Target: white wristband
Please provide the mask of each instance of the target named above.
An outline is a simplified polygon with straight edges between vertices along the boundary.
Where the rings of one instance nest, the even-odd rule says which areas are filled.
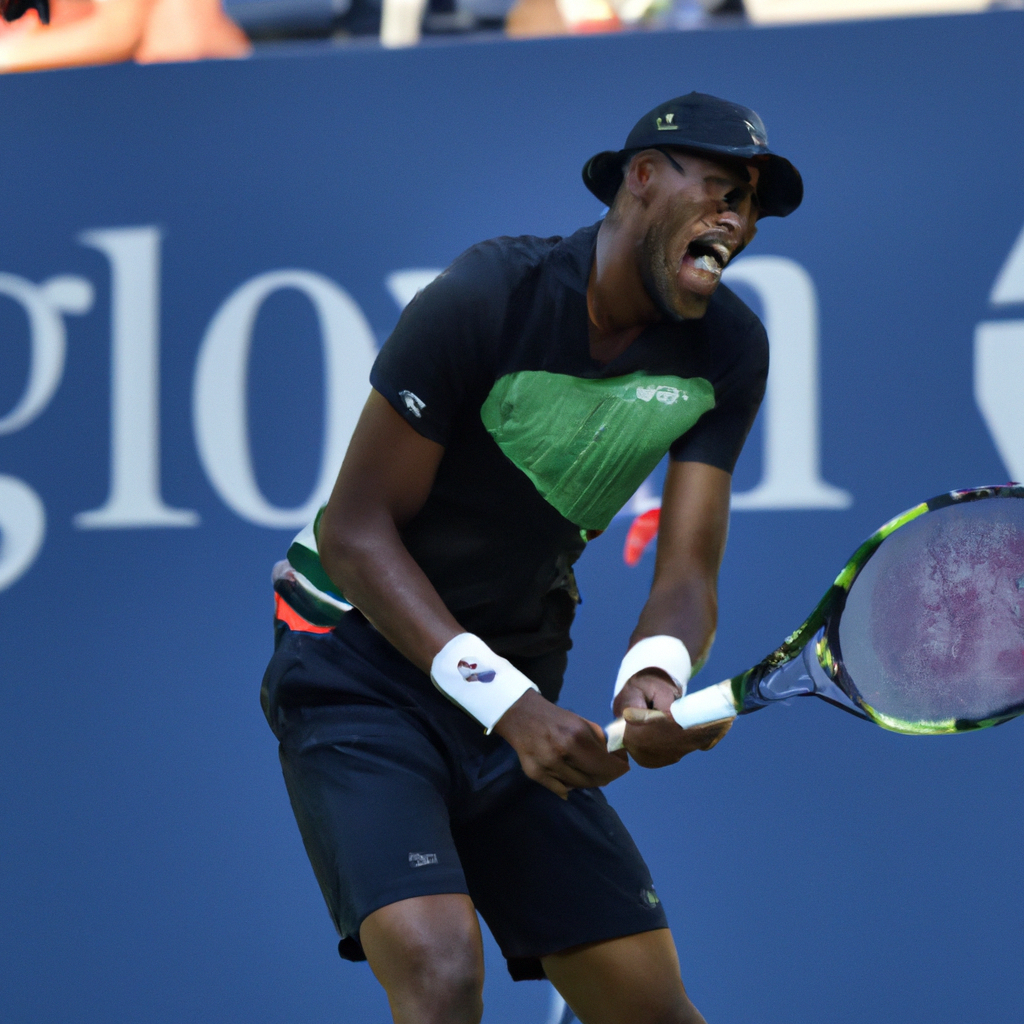
[[[483,725],[488,735],[503,714],[529,689],[538,690],[538,687],[508,661],[494,653],[483,640],[471,633],[462,633],[451,639],[434,658],[431,667],[431,678],[435,686],[450,700]]]
[[[682,641],[675,637],[664,635],[643,638],[627,652],[621,663],[614,687],[613,702],[632,676],[645,669],[656,668],[666,673],[680,691],[679,696],[685,695],[692,667],[689,653]]]

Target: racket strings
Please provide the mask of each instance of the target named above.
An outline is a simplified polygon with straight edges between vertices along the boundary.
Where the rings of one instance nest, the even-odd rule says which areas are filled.
[[[917,519],[889,536],[866,564],[851,587],[839,627],[843,663],[865,701],[886,718],[912,722],[981,721],[1024,703],[1024,500],[977,501],[936,510]]]

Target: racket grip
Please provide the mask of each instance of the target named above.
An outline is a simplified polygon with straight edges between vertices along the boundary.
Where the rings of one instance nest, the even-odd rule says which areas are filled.
[[[733,701],[731,679],[681,697],[671,705],[672,718],[682,727],[686,728],[734,717],[739,713]],[[626,722],[620,717],[605,727],[608,752],[614,752],[623,748]]]
[[[623,748],[625,727],[626,725],[625,719],[618,718],[605,727],[605,732],[607,743],[607,748],[609,752],[615,752]]]
[[[739,713],[734,702],[731,679],[688,694],[675,701],[671,707],[672,716],[681,727],[686,728],[734,717]]]

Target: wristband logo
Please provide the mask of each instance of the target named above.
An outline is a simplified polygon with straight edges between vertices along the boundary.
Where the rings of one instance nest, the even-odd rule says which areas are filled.
[[[460,660],[457,667],[464,680],[471,682],[491,683],[495,678],[496,674],[495,670],[484,667],[475,661]]]

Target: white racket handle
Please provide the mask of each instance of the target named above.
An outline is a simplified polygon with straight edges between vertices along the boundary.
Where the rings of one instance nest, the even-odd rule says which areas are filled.
[[[617,718],[605,728],[605,733],[607,741],[607,748],[609,752],[615,752],[623,748],[624,736],[626,721],[621,718]]]
[[[729,718],[735,717],[738,711],[733,698],[731,680],[726,680],[720,683],[686,695],[673,702],[671,709],[673,719],[684,729]],[[614,752],[622,748],[626,723],[623,719],[619,718],[605,728],[609,752]]]
[[[738,709],[734,701],[731,680],[726,680],[717,684],[689,694],[675,701],[671,706],[672,716],[681,727],[687,728],[737,716]]]

